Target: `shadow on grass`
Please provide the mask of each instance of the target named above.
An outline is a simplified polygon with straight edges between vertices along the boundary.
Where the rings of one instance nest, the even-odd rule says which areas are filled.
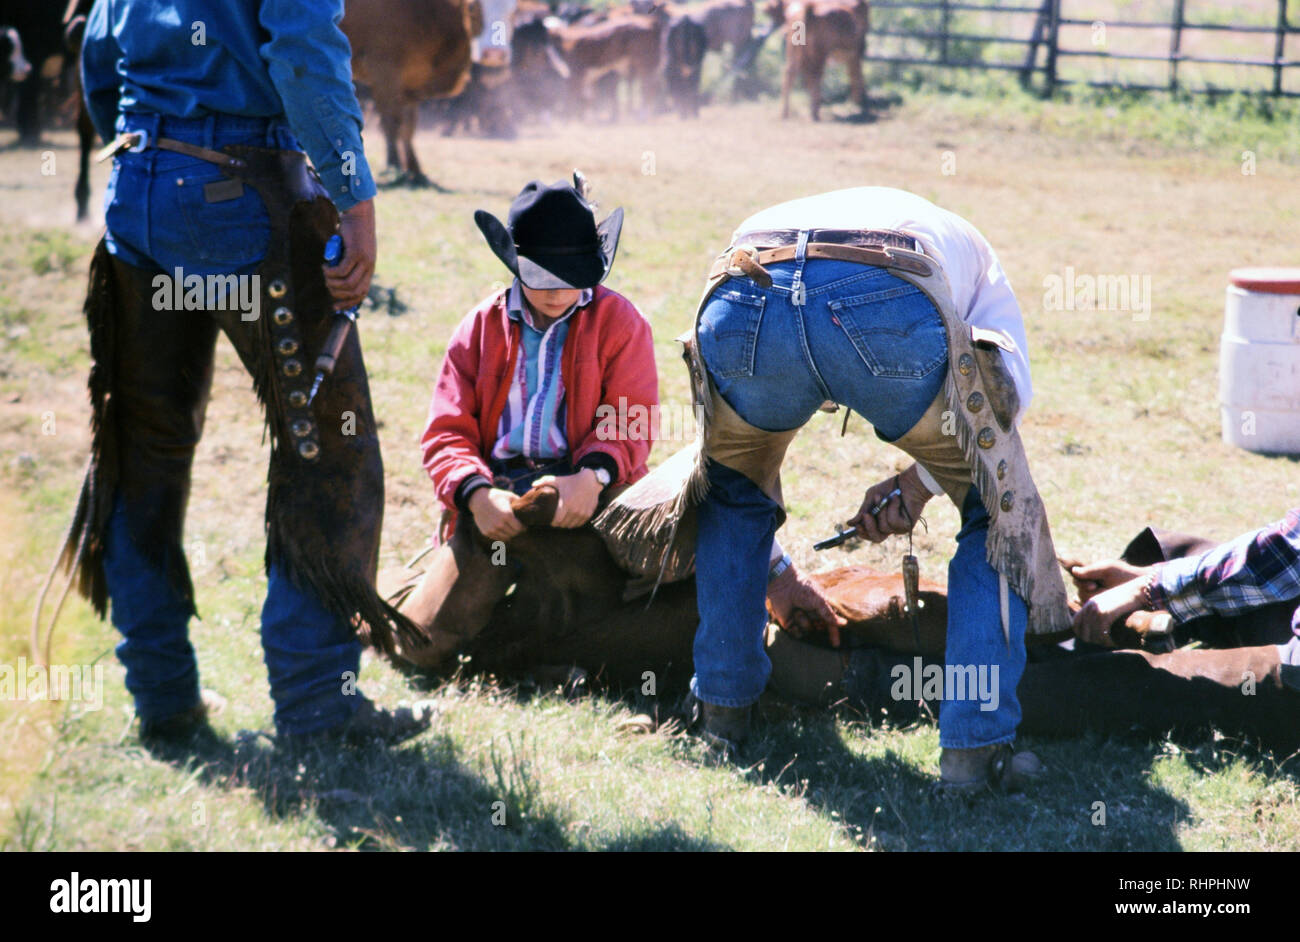
[[[1045,762],[1046,775],[1026,793],[1007,795],[988,792],[968,797],[949,797],[936,794],[937,774],[925,773],[915,757],[903,754],[915,747],[909,735],[917,728],[875,730],[871,738],[885,738],[884,753],[865,756],[853,751],[839,734],[833,715],[791,708],[803,717],[762,725],[745,758],[755,763],[749,773],[758,782],[796,788],[810,806],[842,823],[853,836],[884,850],[1121,850],[1180,851],[1178,830],[1191,817],[1188,806],[1151,781],[1153,764],[1163,756],[1160,744],[1117,743],[1091,736],[1065,741],[1021,741],[1020,746],[1034,749]]]
[[[586,841],[546,802],[522,755],[523,738],[510,738],[503,749],[494,744],[489,755],[492,771],[484,776],[466,766],[449,736],[423,736],[400,747],[314,748],[281,753],[264,734],[243,735],[234,744],[208,733],[183,746],[152,750],[155,758],[198,773],[198,779],[209,787],[253,790],[269,816],[282,819],[313,815],[329,830],[328,845],[342,849],[397,850],[557,851],[562,850],[674,851],[725,850],[725,846],[689,835],[672,823],[639,833],[617,835],[602,844]]]

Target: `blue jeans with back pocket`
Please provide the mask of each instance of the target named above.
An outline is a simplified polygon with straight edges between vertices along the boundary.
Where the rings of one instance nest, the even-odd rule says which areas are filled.
[[[698,330],[700,352],[721,395],[744,420],[761,429],[779,431],[802,427],[826,399],[848,406],[869,421],[884,441],[896,440],[914,426],[942,389],[948,357],[947,338],[940,314],[920,289],[883,269],[848,262],[822,259],[776,263],[768,268],[774,284],[765,289],[746,278],[731,278],[716,290],[702,312]],[[700,623],[694,644],[695,692],[704,701],[725,706],[745,706],[758,700],[771,669],[763,644],[767,567],[776,526],[777,505],[744,476],[716,463],[709,464],[710,491],[699,510],[696,565]],[[995,696],[944,699],[940,713],[941,743],[945,748],[970,748],[1013,740],[1021,716],[1015,693],[1024,665],[1025,606],[1011,595],[1011,646],[1006,645],[1001,627],[997,574],[984,558],[988,516],[974,490],[963,508],[957,551],[949,567],[949,611],[947,663],[985,667],[985,677],[997,677]],[[857,511],[860,481],[841,495],[846,519]]]
[[[249,186],[233,197],[231,187],[216,188],[211,202],[204,187],[229,180],[215,164],[182,154],[147,146],[139,152],[123,152],[116,158],[105,197],[108,250],[128,265],[173,277],[178,267],[186,275],[252,274],[267,252],[271,223],[260,196]],[[109,523],[104,566],[111,602],[111,620],[123,638],[116,651],[126,670],[126,683],[141,719],[160,719],[191,708],[199,702],[199,677],[194,651],[188,638],[189,604],[169,582],[164,568],[152,563],[137,545],[138,525],[119,496]],[[268,590],[261,616],[261,633],[278,731],[303,735],[342,724],[357,710],[361,697],[344,694],[349,677],[355,681],[360,666],[360,645],[347,621],[328,611],[313,594],[301,588],[276,564],[268,572]],[[217,150],[234,144],[300,150],[284,121],[219,115],[182,120],[155,114],[129,113],[119,116],[118,131],[145,131],[151,142],[162,136]],[[174,317],[208,318],[206,311],[174,311]]]

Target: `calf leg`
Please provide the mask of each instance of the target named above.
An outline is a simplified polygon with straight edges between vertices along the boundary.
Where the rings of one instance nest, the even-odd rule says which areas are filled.
[[[1167,733],[1198,734],[1212,727],[1234,734],[1255,737],[1270,748],[1288,752],[1300,746],[1300,694],[1283,687],[1276,645],[1220,650],[1179,650],[1159,656],[1140,651],[1109,652],[1064,658],[1029,665],[1018,689],[1023,711],[1022,729],[1033,734],[1075,735],[1086,730],[1117,733],[1132,732],[1155,736]]]
[[[847,61],[847,68],[851,90],[851,99],[856,107],[861,110],[866,110],[866,98],[864,85],[862,60],[860,51],[858,54],[851,54]]]
[[[492,617],[493,610],[509,589],[512,577],[509,567],[494,565],[489,552],[478,545],[472,535],[472,523],[462,515],[451,538],[431,555],[429,567],[413,590],[398,606],[398,610],[412,621],[426,638],[427,644],[398,652],[402,658],[420,667],[435,669],[480,633]]]
[[[784,121],[790,117],[790,94],[794,79],[795,65],[789,49],[782,78],[782,106],[781,117]]]
[[[805,67],[804,73],[805,83],[809,94],[811,117],[814,122],[819,121],[820,113],[824,64],[821,68],[808,63]]]

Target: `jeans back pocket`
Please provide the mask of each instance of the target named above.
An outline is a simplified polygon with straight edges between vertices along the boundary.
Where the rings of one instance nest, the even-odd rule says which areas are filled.
[[[926,295],[916,286],[895,277],[893,285],[866,294],[828,300],[828,306],[833,320],[843,331],[874,376],[902,378],[921,378],[928,375],[946,361],[948,351],[946,333],[940,314]]]
[[[766,296],[720,287],[713,294],[706,305],[698,325],[700,352],[711,373],[720,378],[750,377],[754,375],[756,345],[766,301]]]
[[[160,243],[165,232],[167,245],[157,245],[158,254],[165,252],[194,260],[191,264],[198,263],[224,270],[243,267],[259,261],[266,255],[270,236],[270,220],[261,197],[253,188],[243,184],[242,190],[217,168],[201,165],[186,171],[175,171],[159,180],[174,176],[176,182],[169,188],[174,192],[176,214],[183,222],[183,230],[173,225],[159,225],[155,214],[154,243]],[[166,212],[166,206],[158,205],[156,211]],[[208,191],[209,184],[220,185]]]

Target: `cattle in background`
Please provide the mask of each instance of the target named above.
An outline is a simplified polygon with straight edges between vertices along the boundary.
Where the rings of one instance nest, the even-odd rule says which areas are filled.
[[[23,80],[14,82],[17,99],[15,120],[21,144],[32,146],[39,142],[41,131],[41,96],[44,68],[48,60],[62,55],[64,47],[63,6],[56,0],[0,0],[0,26],[14,28],[20,38],[23,57],[30,67]]]
[[[571,71],[559,48],[558,38],[549,30],[541,19],[532,19],[517,24],[512,43],[512,65],[508,96],[516,117],[548,115],[563,96],[566,85],[571,77]]]
[[[557,102],[562,100],[570,73],[557,48],[557,41],[544,24],[544,19],[551,14],[548,6],[535,4],[527,6],[521,4],[515,14],[510,30],[510,46],[507,68],[495,68],[476,62],[468,85],[462,94],[441,104],[444,116],[443,133],[449,135],[461,129],[469,131],[475,129],[487,136],[510,139],[516,135],[518,123],[528,117],[549,115]]]
[[[782,118],[789,118],[789,98],[796,75],[801,75],[809,95],[811,116],[814,121],[819,120],[821,101],[821,85],[827,61],[843,61],[849,75],[851,100],[860,110],[866,107],[866,101],[862,70],[862,64],[869,25],[868,0],[772,0],[765,8],[775,22],[784,21],[786,28],[786,57],[782,85]]]
[[[721,52],[727,45],[731,47],[733,58],[750,41],[754,23],[754,9],[752,0],[711,0],[705,3],[681,8],[682,12],[686,13],[703,27],[707,36],[709,51]]]
[[[708,38],[704,27],[691,16],[679,14],[671,19],[665,29],[662,55],[664,79],[667,94],[682,117],[697,117],[699,110],[700,82],[703,62],[708,43]]]
[[[598,86],[604,89],[610,88],[607,82],[620,76],[628,83],[630,103],[633,82],[639,87],[640,111],[647,116],[657,110],[661,89],[661,60],[663,32],[668,19],[667,10],[657,5],[651,15],[630,13],[615,15],[604,21],[590,25],[557,26],[554,30],[564,60],[570,71],[570,105],[580,117],[593,101],[593,89]],[[617,87],[613,86],[614,95],[609,96],[610,120],[616,120],[618,115]]]
[[[388,166],[398,171],[398,179],[413,185],[429,185],[416,156],[413,141],[421,102],[458,95],[470,80],[472,39],[484,28],[479,0],[349,0],[341,25],[351,44],[354,79],[367,87],[374,102],[386,140]]]
[[[26,80],[31,71],[31,66],[23,54],[21,38],[17,30],[11,27],[0,27],[0,82],[20,83]]]

